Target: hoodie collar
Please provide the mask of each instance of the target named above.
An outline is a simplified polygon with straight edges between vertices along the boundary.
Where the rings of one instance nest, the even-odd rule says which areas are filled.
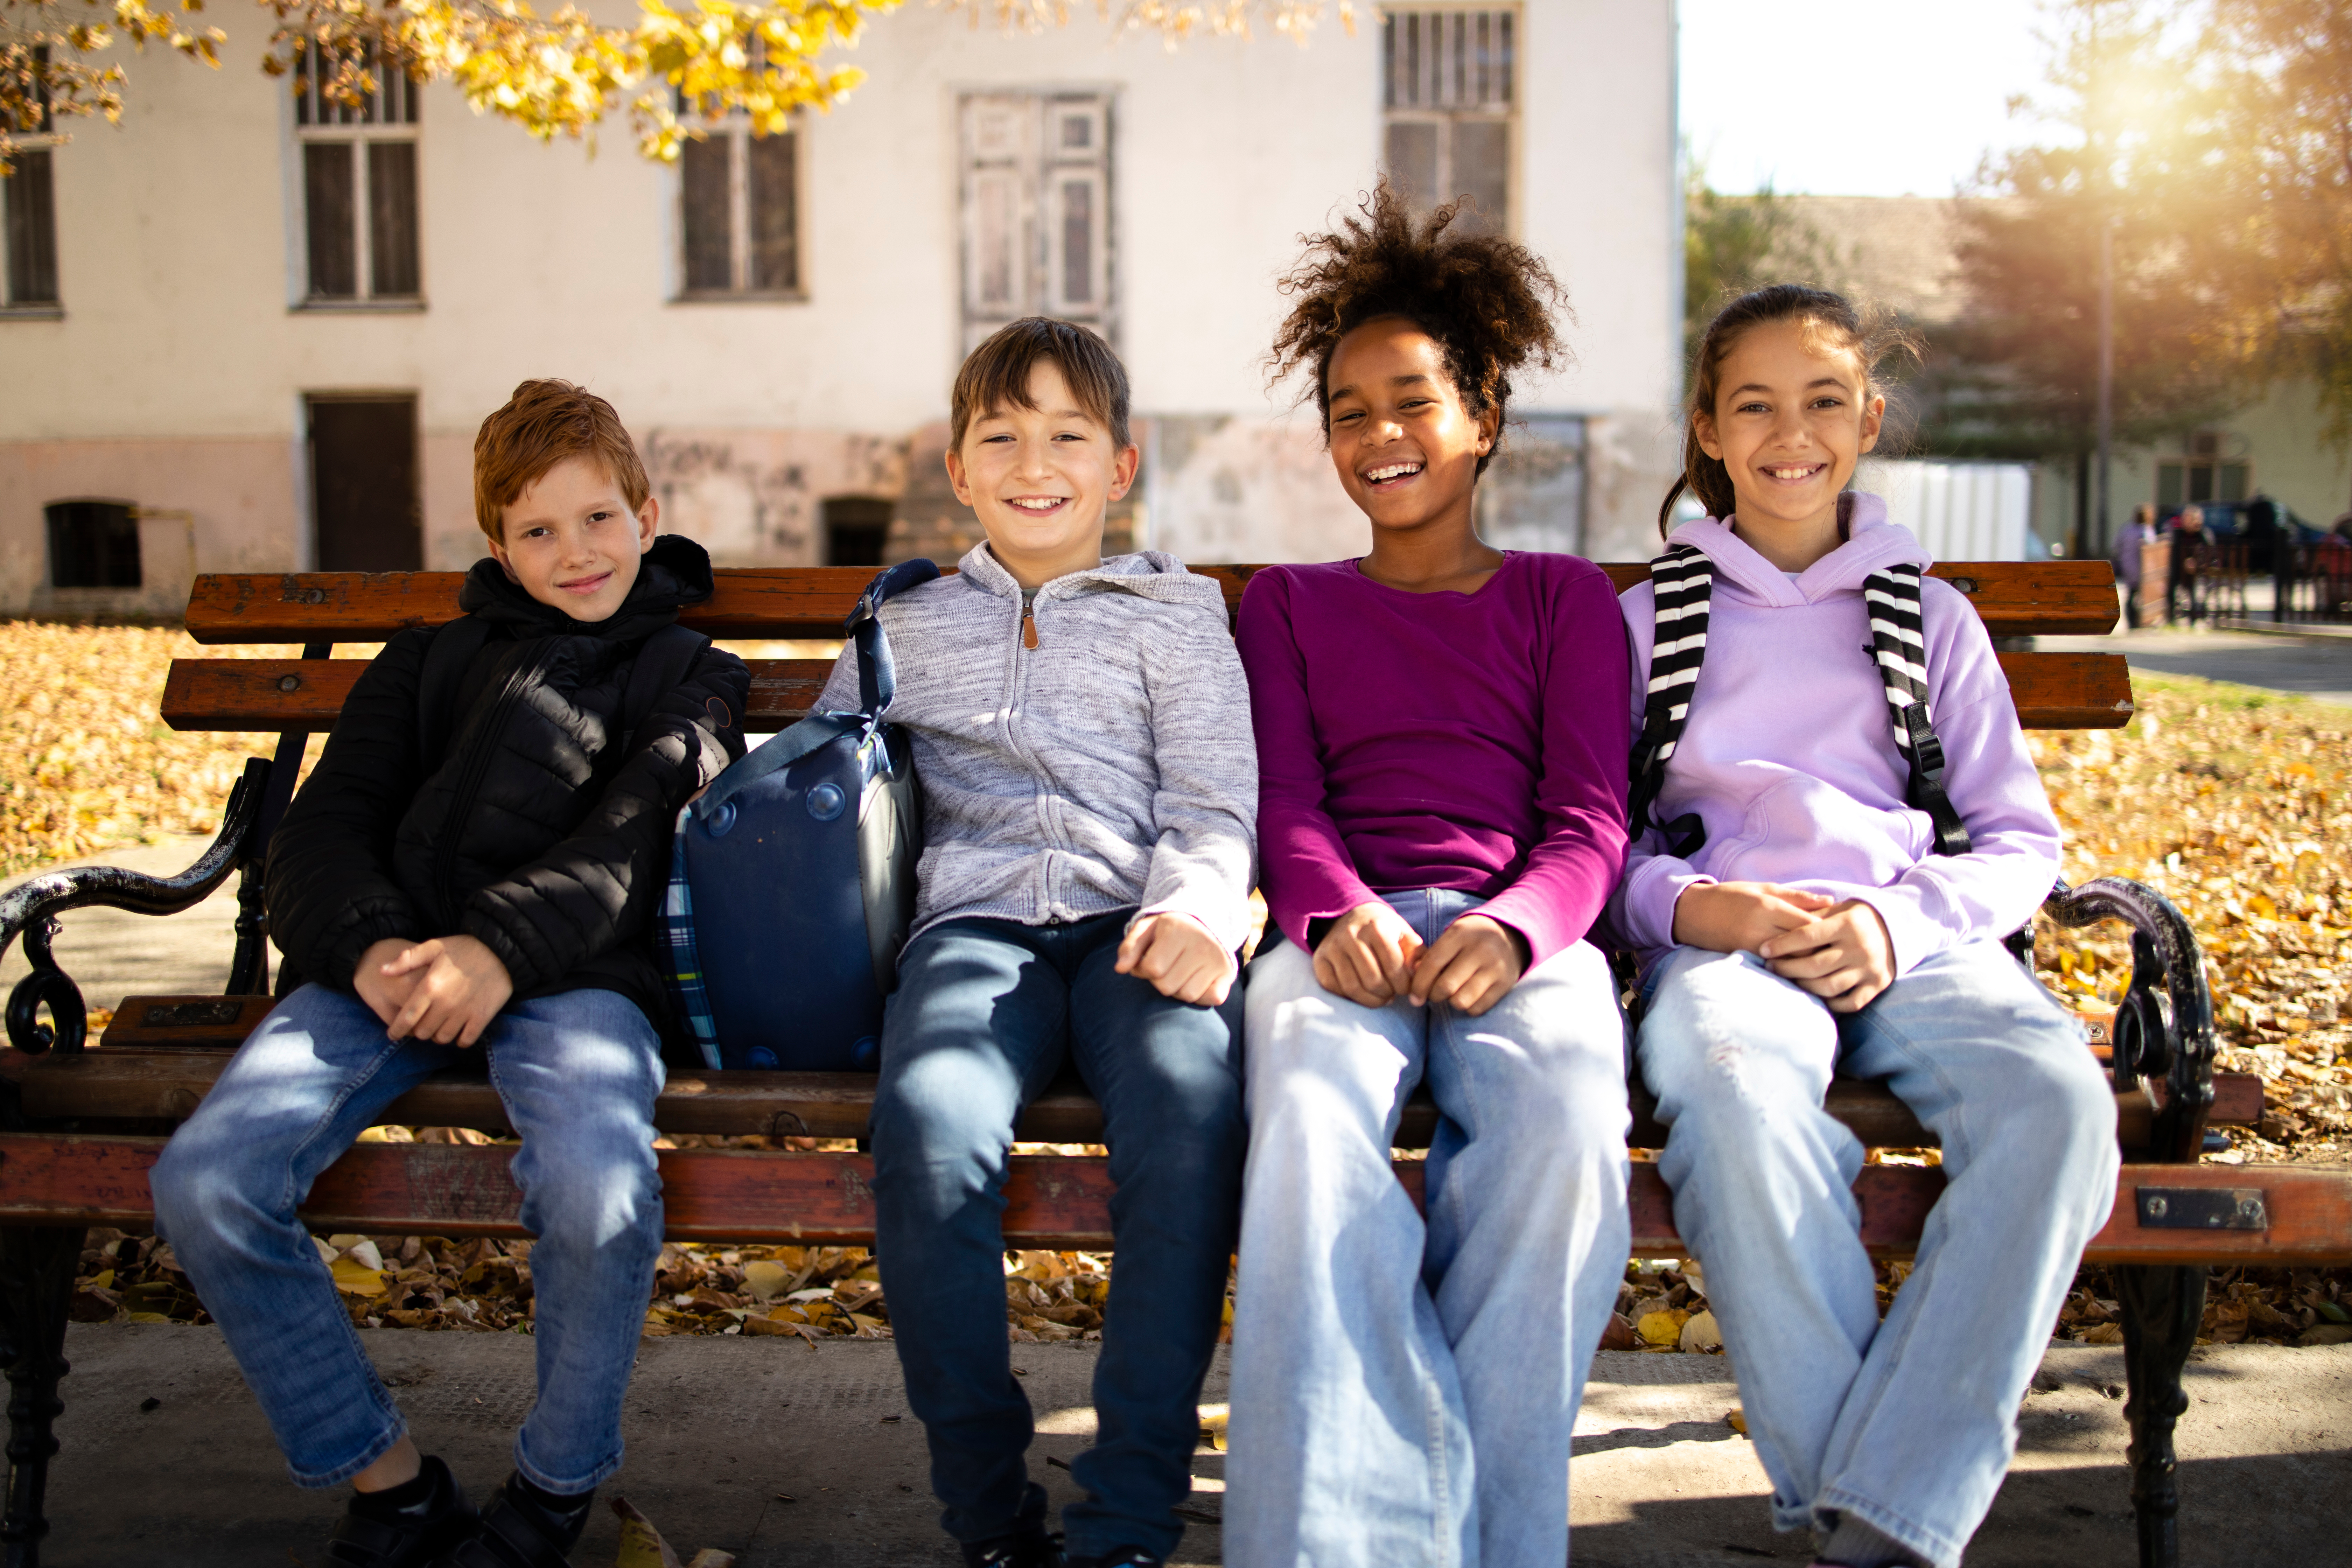
[[[1178,557],[1154,550],[1105,558],[1099,565],[1054,578],[1037,591],[1036,599],[1071,597],[1095,589],[1129,592],[1161,602],[1223,605],[1223,589],[1215,580],[1192,574]],[[990,545],[983,540],[960,559],[958,572],[969,583],[995,597],[1018,601],[1023,592],[1018,583],[995,557]]]
[[[641,559],[637,577],[620,607],[604,622],[583,622],[531,597],[491,556],[479,561],[469,570],[460,589],[459,608],[503,628],[517,639],[574,635],[617,640],[645,636],[676,620],[681,608],[709,600],[715,586],[709,557],[702,546],[683,535],[660,535]]]
[[[1670,542],[1693,544],[1706,553],[1716,568],[1718,587],[1728,582],[1748,600],[1776,607],[1792,607],[1816,603],[1839,593],[1859,592],[1870,574],[1900,562],[1913,562],[1926,569],[1934,558],[1906,528],[1887,521],[1885,500],[1874,494],[1853,491],[1847,540],[1793,580],[1733,531],[1734,519],[1703,518],[1682,525],[1670,535]]]

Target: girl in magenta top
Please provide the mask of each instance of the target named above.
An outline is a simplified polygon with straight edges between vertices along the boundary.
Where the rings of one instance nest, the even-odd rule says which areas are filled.
[[[1417,222],[1386,186],[1335,232],[1317,238],[1285,286],[1296,302],[1276,342],[1276,370],[1309,372],[1339,482],[1370,522],[1370,550],[1355,561],[1265,569],[1244,593],[1238,630],[1260,760],[1261,879],[1276,928],[1247,973],[1245,1090],[1252,1122],[1237,1289],[1225,1552],[1238,1568],[1310,1562],[1448,1562],[1501,1568],[1565,1560],[1569,1443],[1584,1373],[1612,1309],[1629,1241],[1623,1027],[1605,959],[1585,938],[1616,881],[1625,855],[1626,639],[1606,574],[1576,557],[1494,551],[1475,533],[1475,483],[1498,446],[1513,372],[1562,357],[1551,311],[1559,289],[1540,259],[1502,237],[1457,232],[1452,206]],[[1405,1099],[1425,1081],[1441,1112],[1425,1173],[1426,1220],[1390,1170],[1390,1147]]]

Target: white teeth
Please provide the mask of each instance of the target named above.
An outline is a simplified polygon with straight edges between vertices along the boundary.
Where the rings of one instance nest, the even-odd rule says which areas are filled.
[[[1769,468],[1767,472],[1778,479],[1788,480],[1802,479],[1816,470],[1813,465],[1797,468]]]
[[[1049,510],[1059,505],[1066,498],[1024,498],[1013,500],[1009,504],[1020,509],[1039,511]]]
[[[1370,482],[1381,482],[1395,478],[1421,471],[1422,465],[1415,463],[1391,465],[1368,471],[1365,477]]]

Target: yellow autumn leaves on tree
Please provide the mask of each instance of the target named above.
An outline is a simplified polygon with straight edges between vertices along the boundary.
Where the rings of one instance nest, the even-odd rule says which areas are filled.
[[[610,113],[625,110],[641,153],[667,162],[702,125],[740,113],[760,135],[782,131],[795,110],[827,109],[866,78],[861,69],[820,59],[827,50],[855,45],[869,17],[897,9],[903,0],[640,1],[634,23],[607,26],[570,3],[542,16],[525,0],[256,0],[276,21],[259,64],[269,75],[287,76],[310,50],[324,50],[336,66],[329,96],[357,108],[375,88],[374,68],[388,65],[420,81],[450,81],[478,112],[505,117],[538,139],[583,138]],[[99,116],[118,122],[125,110],[123,69],[110,52],[120,38],[142,50],[152,41],[216,68],[226,33],[199,19],[203,0],[0,0],[0,173],[13,139],[54,134],[59,118]],[[1155,31],[1172,46],[1197,33],[1248,36],[1254,20],[1301,43],[1328,12],[1353,29],[1354,0],[1127,0],[1116,16],[1117,28]],[[931,0],[1007,31],[1034,31],[1070,20],[1065,0]],[[1111,18],[1110,0],[1096,0],[1097,15]]]

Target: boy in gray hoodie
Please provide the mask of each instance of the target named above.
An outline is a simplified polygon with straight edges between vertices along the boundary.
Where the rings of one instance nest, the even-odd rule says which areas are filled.
[[[988,533],[950,575],[892,598],[881,611],[898,677],[890,720],[909,731],[925,806],[916,921],[887,1011],[873,1124],[877,1254],[911,1407],[925,1424],[943,1523],[972,1565],[1160,1564],[1178,1542],[1198,1427],[1195,1403],[1221,1324],[1244,1152],[1236,951],[1248,934],[1257,783],[1246,687],[1217,584],[1159,552],[1102,559],[1104,508],[1126,493],[1137,473],[1125,370],[1103,341],[1073,324],[1034,317],[1006,326],[972,353],[955,381],[947,472]],[[1026,1472],[1032,1411],[1011,1366],[1004,1319],[1003,1193],[1017,1113],[1070,1064],[1104,1108],[1118,1262],[1095,1383],[1098,1439],[1071,1468],[1087,1498],[1065,1510],[1068,1551],[1046,1527],[1046,1495]],[[854,645],[840,657],[819,708],[855,708],[859,682]]]

